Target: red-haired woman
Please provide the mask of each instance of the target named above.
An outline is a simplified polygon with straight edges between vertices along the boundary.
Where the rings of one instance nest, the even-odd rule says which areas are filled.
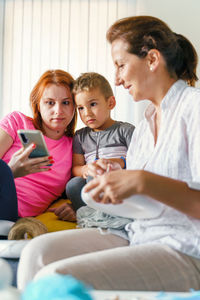
[[[17,195],[18,209],[18,217],[35,216],[41,214],[48,208],[50,204],[60,196],[64,190],[67,182],[71,176],[72,154],[72,137],[74,133],[77,118],[74,101],[71,91],[74,80],[70,74],[61,70],[49,70],[42,75],[33,89],[30,96],[30,102],[33,113],[33,118],[27,117],[23,113],[15,111],[9,114],[0,121],[0,158],[8,164],[12,171],[15,181]],[[44,136],[50,155],[49,157],[29,158],[29,155],[33,150],[36,145],[32,144],[24,150],[21,145],[17,132],[18,129],[32,130],[37,129],[41,130]],[[16,200],[16,196],[9,200],[6,195],[2,196],[6,200],[0,199],[0,210],[1,212],[0,219],[15,220],[17,214],[13,212],[9,217],[9,212],[13,206],[17,211]],[[74,220],[75,216],[71,209],[69,213],[67,206],[59,217],[62,219]],[[47,166],[52,163],[52,166]]]

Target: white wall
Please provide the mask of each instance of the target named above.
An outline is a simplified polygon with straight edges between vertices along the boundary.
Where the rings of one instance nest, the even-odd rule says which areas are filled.
[[[192,43],[195,47],[200,59],[200,33],[199,35],[200,28],[200,0],[137,0],[137,15],[151,15],[159,18],[166,22],[169,26],[174,32],[179,33],[186,36]],[[136,126],[143,116],[143,111],[148,103],[132,103],[129,100],[128,104],[130,108],[130,111],[128,120],[134,120],[134,123]],[[197,73],[199,80],[200,78],[200,61],[197,69]],[[122,96],[125,93],[122,87],[119,93],[118,90],[118,97],[121,93]],[[195,86],[200,88],[200,79]],[[117,115],[120,118],[120,110]],[[122,101],[120,104],[122,110]],[[120,98],[118,102],[120,102]]]
[[[190,40],[195,47],[200,58],[200,32],[199,34],[200,28],[200,0],[138,0],[138,10],[140,14],[147,15],[151,15],[160,18],[167,23],[174,32],[184,35]],[[200,64],[199,62],[197,72],[200,79]],[[196,86],[200,86],[200,82],[198,82]]]
[[[132,15],[152,15],[162,19],[176,32],[187,36],[192,42],[200,55],[200,40],[198,32],[200,25],[200,0],[194,0],[0,0],[0,117],[13,110],[20,110],[30,115],[29,102],[29,94],[36,81],[43,72],[50,68],[61,68],[71,72],[74,77],[85,71],[98,71],[108,78],[114,90],[117,100],[117,105],[113,113],[113,117],[119,120],[128,121],[136,125],[141,120],[146,103],[133,103],[132,99],[122,87],[114,88],[114,70],[110,54],[110,47],[105,38],[106,30],[116,19]],[[197,72],[200,78],[200,65]]]
[[[3,77],[2,71],[3,69],[3,40],[4,24],[4,1],[0,1],[0,107],[1,109],[2,97],[2,93]]]
[[[114,83],[114,70],[111,58],[109,45],[106,41],[106,30],[116,19],[135,14],[137,14],[137,0],[31,0],[0,0],[5,3],[4,10],[5,21],[3,26],[4,30],[3,50],[2,83],[3,104],[0,111],[0,117],[14,110],[19,110],[27,114],[31,115],[28,98],[31,90],[41,74],[48,69],[60,68],[70,72],[75,78],[83,72],[94,71],[101,73],[108,79],[113,87],[117,99],[120,99],[119,103],[113,112],[113,118],[129,121],[133,121],[133,110],[126,100],[127,96],[119,90],[115,90]]]

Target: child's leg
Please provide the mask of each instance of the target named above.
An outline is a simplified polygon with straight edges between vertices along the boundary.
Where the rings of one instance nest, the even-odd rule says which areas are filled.
[[[80,177],[74,177],[67,183],[66,188],[66,193],[67,197],[71,200],[72,204],[73,207],[75,211],[82,206],[83,206],[87,205],[82,201],[81,195],[81,191],[85,184],[86,184],[86,180],[84,178]]]
[[[18,218],[18,213],[17,198],[15,185],[13,175],[11,170],[7,164],[2,160],[0,160],[0,220],[6,220],[13,221],[15,222]]]

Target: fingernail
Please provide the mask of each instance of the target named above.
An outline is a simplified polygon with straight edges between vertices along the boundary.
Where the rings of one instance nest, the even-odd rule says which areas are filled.
[[[53,159],[53,156],[49,156],[48,159]]]
[[[55,161],[54,160],[50,160],[50,163],[54,163]]]
[[[36,148],[36,144],[33,144],[32,147],[33,149]]]

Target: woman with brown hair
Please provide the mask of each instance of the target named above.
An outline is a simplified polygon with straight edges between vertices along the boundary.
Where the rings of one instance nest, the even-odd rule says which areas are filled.
[[[11,170],[15,179],[16,192],[17,192],[18,209],[13,219],[13,214],[9,217],[9,210],[13,207],[17,210],[16,203],[16,197],[7,199],[7,195],[3,195],[0,202],[1,219],[16,220],[16,214],[20,217],[36,216],[44,212],[54,200],[55,200],[64,192],[67,181],[71,178],[72,154],[72,137],[74,133],[76,122],[76,113],[74,101],[71,91],[74,80],[70,74],[62,70],[49,70],[42,75],[31,92],[30,101],[33,113],[33,118],[28,117],[21,113],[16,111],[9,114],[0,121],[0,158],[7,163]],[[24,150],[21,145],[17,132],[18,129],[22,129],[31,130],[38,129],[42,131],[50,155],[49,157],[29,158],[29,156],[35,147],[34,143]],[[66,211],[62,211],[62,215],[59,215],[60,219],[64,219],[69,213],[66,204]],[[71,209],[69,218],[74,220],[75,216]]]
[[[120,20],[114,23],[107,32],[107,37],[111,45],[112,56],[115,67],[115,83],[127,89],[136,102],[148,99],[150,103],[145,112],[145,117],[134,131],[127,155],[127,170],[117,170],[106,172],[106,164],[97,160],[102,175],[95,178],[86,185],[84,191],[89,193],[95,201],[103,203],[112,203],[119,206],[123,211],[123,205],[128,197],[140,196],[144,214],[137,218],[132,207],[133,221],[125,226],[126,239],[113,234],[106,234],[102,235],[100,231],[92,228],[45,235],[32,240],[22,253],[18,275],[19,287],[23,287],[37,273],[36,278],[50,273],[57,272],[64,274],[71,274],[91,285],[96,289],[111,290],[132,290],[155,291],[159,290],[172,291],[187,291],[191,288],[200,290],[200,107],[200,90],[190,86],[197,80],[196,72],[197,58],[196,51],[190,42],[182,36],[174,33],[163,21],[151,16],[137,16]],[[147,214],[150,205],[145,207],[143,199],[147,202],[149,198],[152,203],[160,203],[164,208],[156,215]]]

